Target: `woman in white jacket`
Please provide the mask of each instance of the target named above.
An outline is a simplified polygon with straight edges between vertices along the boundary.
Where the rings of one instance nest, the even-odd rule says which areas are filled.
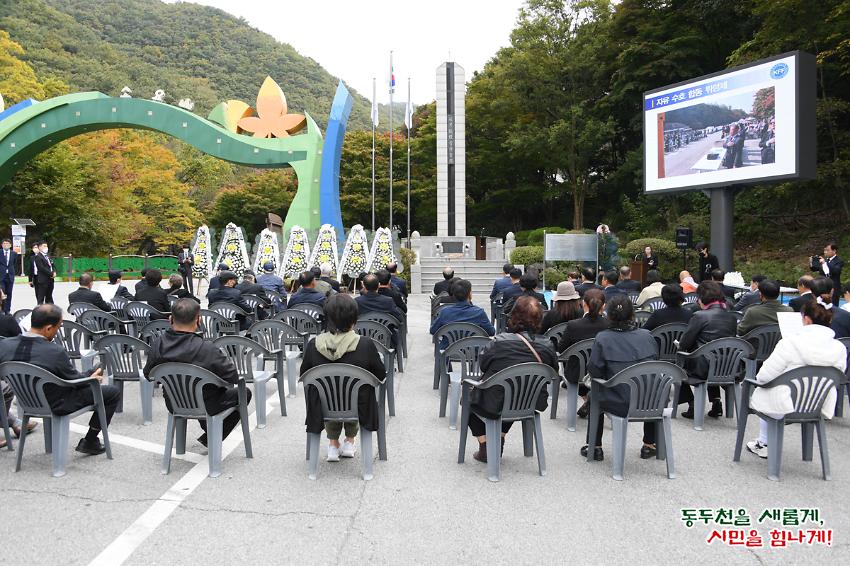
[[[777,344],[772,354],[766,359],[756,377],[759,384],[766,384],[788,371],[807,365],[822,366],[831,366],[845,372],[848,354],[844,345],[834,338],[834,332],[830,327],[832,312],[814,301],[808,301],[802,308],[803,328],[797,334],[783,338]],[[794,410],[790,389],[786,386],[771,388],[757,388],[752,395],[750,404],[753,409],[773,417],[780,418]],[[759,438],[747,443],[748,450],[761,458],[768,458],[767,435],[767,423],[760,419],[760,431]],[[822,408],[824,418],[831,419],[834,413],[837,391],[833,388],[828,394]]]

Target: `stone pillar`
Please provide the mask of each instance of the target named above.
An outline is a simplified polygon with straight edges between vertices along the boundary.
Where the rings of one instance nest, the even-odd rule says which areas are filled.
[[[436,89],[437,115],[437,236],[466,236],[465,186],[465,76],[463,68],[454,62],[446,62],[438,67]]]
[[[411,287],[409,291],[411,293],[421,293],[422,280],[421,267],[421,244],[420,233],[417,231],[413,231],[410,239],[411,249],[416,255],[416,263],[411,266],[406,266],[406,268],[410,269],[411,279]]]

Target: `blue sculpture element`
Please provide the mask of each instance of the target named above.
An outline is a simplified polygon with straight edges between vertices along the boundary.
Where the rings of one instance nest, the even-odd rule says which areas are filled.
[[[34,104],[39,102],[35,100],[30,98],[17,103],[0,113],[0,121],[7,117]]]
[[[320,186],[320,216],[322,224],[331,224],[335,229],[341,242],[345,237],[341,216],[339,187],[339,179],[341,154],[347,123],[352,109],[353,99],[344,84],[340,80],[331,108],[322,152]]]

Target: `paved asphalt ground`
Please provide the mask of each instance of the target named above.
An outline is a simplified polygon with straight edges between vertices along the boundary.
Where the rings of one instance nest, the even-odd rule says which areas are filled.
[[[28,440],[22,471],[14,473],[14,452],[0,451],[0,496],[5,522],[0,547],[4,564],[361,564],[559,564],[579,562],[589,564],[841,564],[850,559],[850,419],[835,419],[827,426],[834,481],[822,481],[817,450],[813,462],[800,461],[800,427],[788,427],[781,483],[766,480],[767,463],[745,452],[740,463],[731,462],[736,428],[732,419],[708,420],[704,432],[693,431],[690,420],[674,420],[673,433],[678,479],[667,480],[663,461],[639,460],[641,426],[630,425],[625,482],[611,479],[610,425],[605,424],[605,462],[587,463],[579,454],[587,423],[580,419],[577,433],[567,432],[563,413],[558,420],[543,419],[548,475],[538,477],[536,459],[523,457],[520,434],[508,435],[500,484],[487,482],[484,465],[471,460],[474,440],[470,440],[466,464],[456,464],[458,434],[437,416],[438,398],[432,387],[432,349],[428,334],[428,297],[410,296],[410,360],[396,381],[397,416],[388,421],[388,462],[376,461],[373,482],[361,480],[359,459],[320,464],[318,480],[310,482],[306,473],[303,392],[288,401],[289,417],[280,417],[276,397],[272,394],[268,428],[252,430],[254,459],[246,459],[237,429],[225,444],[224,474],[216,479],[206,478],[206,458],[194,439],[201,431],[191,423],[186,458],[173,460],[170,476],[159,473],[167,413],[159,391],[154,401],[154,424],[142,427],[137,386],[126,386],[125,413],[116,415],[111,427],[115,460],[72,453],[65,478],[51,478],[51,458],[44,453],[42,426]],[[687,529],[681,519],[681,508],[744,508],[755,518],[766,508],[819,508],[824,527],[834,531],[831,546],[791,544],[788,548],[769,548],[769,530],[782,526],[775,523],[756,524],[767,548],[755,549],[705,542],[712,528],[701,523]],[[32,290],[18,284],[14,308],[32,306]],[[74,447],[89,417],[80,417],[71,434]],[[64,307],[71,284],[61,284],[55,296]],[[750,418],[748,439],[756,435],[757,421]]]

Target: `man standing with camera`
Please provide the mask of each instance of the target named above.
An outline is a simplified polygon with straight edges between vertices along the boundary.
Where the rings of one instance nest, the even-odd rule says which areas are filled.
[[[841,278],[841,273],[843,266],[843,261],[837,254],[837,244],[834,242],[828,242],[824,248],[823,256],[819,256],[815,255],[810,258],[811,270],[822,274],[833,281],[833,304],[838,307],[842,289]]]

